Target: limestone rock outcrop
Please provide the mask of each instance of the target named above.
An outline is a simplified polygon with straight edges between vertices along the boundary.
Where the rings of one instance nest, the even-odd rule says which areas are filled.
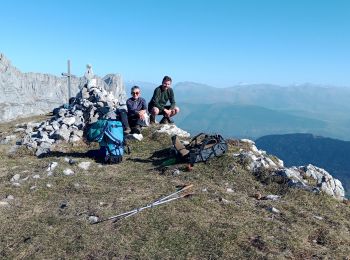
[[[24,117],[34,115],[44,114],[59,106],[68,102],[68,95],[67,78],[41,73],[23,73],[11,64],[10,59],[9,61],[1,52],[0,55],[0,122],[8,121],[20,117]],[[120,75],[116,74],[110,74],[102,78],[95,76],[97,86],[103,87],[106,91],[110,92],[118,99],[121,104],[125,102],[126,98],[125,89]],[[75,97],[87,82],[87,77],[77,77],[71,76],[71,95]]]
[[[289,186],[303,189],[314,192],[319,192],[321,191],[339,200],[343,200],[345,197],[345,191],[341,182],[323,169],[310,164],[305,166],[293,167],[284,167],[283,162],[276,157],[269,156],[266,152],[258,149],[253,141],[246,139],[242,139],[240,142],[247,144],[249,149],[242,149],[237,153],[234,154],[235,157],[239,158],[253,174],[257,174],[262,171],[268,171],[272,179],[277,176],[282,177]]]

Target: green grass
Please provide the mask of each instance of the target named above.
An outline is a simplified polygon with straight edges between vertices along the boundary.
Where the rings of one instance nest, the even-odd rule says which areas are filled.
[[[186,171],[186,164],[171,165],[167,170],[161,171],[159,166],[165,159],[171,145],[170,137],[163,134],[154,134],[154,127],[143,132],[145,138],[142,142],[130,141],[131,154],[124,157],[124,161],[117,165],[101,165],[90,158],[83,156],[87,150],[96,148],[95,144],[89,145],[82,142],[74,146],[67,144],[57,146],[53,155],[39,159],[23,149],[11,156],[5,153],[12,144],[0,145],[0,200],[11,194],[15,199],[7,206],[0,206],[0,258],[5,259],[56,259],[60,258],[77,259],[284,259],[307,259],[316,258],[349,259],[350,251],[350,207],[325,195],[318,195],[295,189],[287,189],[279,184],[273,183],[264,184],[246,170],[239,160],[235,159],[231,154],[242,148],[237,141],[230,141],[229,152],[226,156],[195,165],[192,171]],[[110,221],[92,225],[87,221],[90,215],[106,218],[147,204],[160,197],[175,191],[175,186],[192,183],[195,195],[189,198],[177,200],[168,204],[145,210],[131,217],[114,223]],[[258,200],[253,196],[258,192],[264,195],[273,193],[283,195],[280,201],[270,201]],[[9,181],[15,173],[30,177],[19,187],[14,187]],[[0,131],[5,136],[13,131],[15,122],[0,126]],[[46,168],[53,160],[59,163],[52,176],[47,176]],[[77,164],[83,161],[92,161],[89,171],[81,170]],[[72,176],[64,176],[62,172],[67,167],[76,173]],[[268,208],[272,206],[280,210],[281,214],[269,213]],[[67,156],[78,162],[71,165],[63,159]],[[176,168],[180,169],[181,174],[173,177],[172,172]],[[30,178],[39,173],[40,179]],[[231,188],[235,192],[227,192],[227,188]],[[314,217],[321,216],[322,221]],[[53,185],[49,189],[47,183]]]

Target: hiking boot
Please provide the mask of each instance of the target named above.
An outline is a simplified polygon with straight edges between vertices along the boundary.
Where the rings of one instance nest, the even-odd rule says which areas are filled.
[[[150,117],[150,124],[155,124],[155,116],[151,114]]]
[[[163,117],[160,122],[160,124],[168,124],[168,119],[165,117]]]
[[[163,117],[161,121],[160,120],[160,124],[173,124],[174,122],[171,118],[167,117]]]
[[[141,127],[138,125],[136,125],[136,126],[132,128],[131,133],[132,134],[141,134]]]
[[[130,134],[131,130],[130,126],[129,128],[128,126],[124,131],[125,134]]]
[[[174,124],[174,119],[173,121],[170,117],[168,118],[167,119],[169,124]]]

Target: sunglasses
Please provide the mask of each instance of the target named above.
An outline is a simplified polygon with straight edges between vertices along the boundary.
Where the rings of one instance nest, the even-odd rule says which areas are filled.
[[[141,92],[134,92],[130,93],[133,95],[137,95]]]

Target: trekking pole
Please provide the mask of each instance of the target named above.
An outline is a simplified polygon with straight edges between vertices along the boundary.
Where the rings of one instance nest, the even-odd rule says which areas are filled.
[[[189,196],[191,194],[185,194],[181,196],[173,198],[170,198],[180,193],[193,187],[193,185],[192,184],[183,187],[177,191],[171,194],[157,200],[150,204],[146,206],[148,208],[147,206],[151,206],[149,207],[155,206],[169,202],[173,200]],[[134,210],[134,212],[132,212],[126,216],[124,217],[127,218],[139,212],[139,211]]]
[[[169,195],[157,200],[152,203],[140,208],[135,209],[131,211],[120,214],[116,216],[110,217],[111,218],[105,220],[108,220],[115,219],[114,223],[115,222],[122,217],[127,218],[138,213],[139,212],[145,209],[154,207],[159,205],[164,204],[177,199],[187,197],[193,195],[192,193],[187,193],[180,196],[174,197],[176,195],[186,190],[187,190],[194,186],[192,184],[190,185],[184,186],[184,187],[177,191]]]
[[[176,195],[177,194],[189,189],[193,187],[193,184],[189,184],[191,185],[187,185],[175,192],[169,195],[155,201],[155,202],[159,202],[167,199]]]
[[[181,189],[171,194],[157,200],[145,206],[138,208],[113,216],[110,217],[106,219],[99,220],[92,223],[90,224],[96,224],[110,220],[111,220],[115,219],[114,223],[115,222],[122,217],[127,218],[145,209],[154,207],[163,204],[167,203],[174,200],[190,196],[191,194],[187,193],[176,197],[173,197],[186,190],[190,189],[194,185],[189,185],[185,186]]]
[[[127,215],[124,215],[124,219],[136,214],[141,211],[147,208],[151,208],[163,204],[182,198],[188,197],[194,194],[192,193],[187,193],[180,196],[172,198],[165,200],[155,202],[144,207],[139,209],[140,210],[135,210],[135,211]],[[114,222],[118,221],[121,218],[117,219]]]

